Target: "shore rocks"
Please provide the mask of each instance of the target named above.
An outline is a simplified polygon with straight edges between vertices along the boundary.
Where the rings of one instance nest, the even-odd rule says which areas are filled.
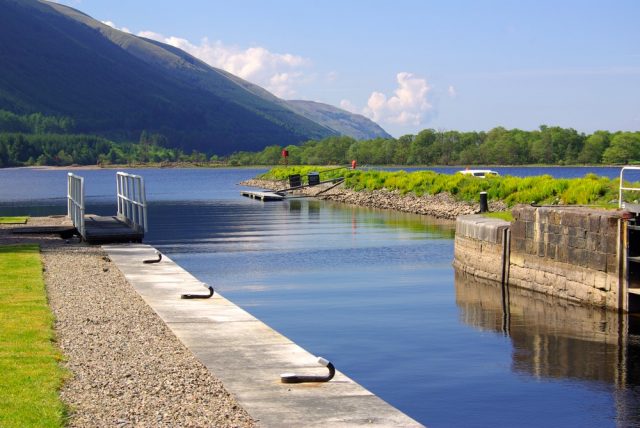
[[[380,190],[370,191],[355,191],[340,185],[327,191],[331,185],[326,184],[318,186],[309,187],[294,191],[295,193],[326,200],[373,208],[388,209],[418,214],[429,215],[437,218],[454,220],[461,215],[473,214],[479,211],[479,204],[456,200],[451,194],[445,192],[434,195],[428,195],[418,196],[414,194],[407,194],[403,195],[397,191]],[[273,190],[281,189],[287,187],[286,183],[276,181],[251,179],[239,183],[244,186],[257,187]],[[500,201],[489,202],[489,211],[503,211],[507,209],[506,205]]]

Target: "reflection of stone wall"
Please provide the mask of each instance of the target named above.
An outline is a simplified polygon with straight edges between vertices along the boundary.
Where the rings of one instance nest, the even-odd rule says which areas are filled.
[[[513,210],[514,219],[511,226],[511,247],[509,283],[524,288],[580,302],[603,307],[616,308],[620,307],[619,296],[620,285],[619,264],[620,245],[619,228],[620,219],[618,212],[583,208],[557,207],[536,207],[521,204]]]
[[[481,281],[456,271],[456,303],[460,309],[462,321],[474,327],[507,334],[513,343],[512,370],[536,377],[567,378],[604,382],[615,385],[626,384],[627,376],[622,370],[626,366],[619,363],[624,360],[625,351],[621,333],[624,328],[624,318],[615,312],[576,304],[565,300],[543,295],[530,291],[511,287],[504,296],[501,285],[491,281]]]
[[[577,302],[614,309],[625,308],[626,300],[622,294],[625,286],[623,273],[620,269],[624,246],[623,224],[618,212],[574,207],[538,207],[522,205],[513,209],[514,221],[509,223],[493,219],[478,220],[478,216],[459,217],[457,221],[454,256],[454,266],[460,270],[479,278],[501,281],[505,272],[505,279],[511,285]],[[510,228],[510,245],[506,255],[508,269],[503,269],[503,236],[501,231],[505,228]]]

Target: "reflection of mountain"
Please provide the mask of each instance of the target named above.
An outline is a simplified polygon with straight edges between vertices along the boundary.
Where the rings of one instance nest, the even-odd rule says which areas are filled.
[[[504,291],[499,283],[482,282],[456,271],[456,303],[460,309],[462,322],[479,329],[500,332],[510,337],[513,345],[512,371],[538,378],[564,378],[589,382],[596,382],[615,389],[616,406],[619,422],[636,426],[640,423],[640,344],[636,320],[611,311],[575,305],[570,302],[533,292],[512,287]]]

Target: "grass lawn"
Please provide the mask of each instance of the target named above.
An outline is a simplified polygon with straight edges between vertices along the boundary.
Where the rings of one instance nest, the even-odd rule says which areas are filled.
[[[38,245],[9,245],[0,247],[0,421],[0,427],[59,427],[64,425],[65,409],[59,398],[58,391],[66,372],[58,364],[62,356],[53,343],[53,316],[47,303],[42,271],[39,249]]]
[[[491,218],[496,218],[511,222],[512,220],[513,222],[513,216],[511,211],[505,211],[503,212],[491,212],[483,213],[483,216]]]
[[[0,224],[25,224],[29,218],[25,216],[19,216],[21,217],[0,217]]]

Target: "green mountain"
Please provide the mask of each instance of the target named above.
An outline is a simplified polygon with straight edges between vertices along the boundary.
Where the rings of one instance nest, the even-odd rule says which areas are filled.
[[[374,122],[364,116],[352,113],[327,104],[312,101],[298,100],[289,100],[288,103],[295,112],[327,127],[342,135],[350,136],[358,140],[366,140],[378,138],[393,138],[384,129]]]
[[[94,133],[118,140],[137,141],[143,130],[166,135],[170,145],[188,151],[194,149],[210,153],[225,154],[239,150],[260,150],[270,144],[286,145],[338,134],[331,129],[292,111],[287,103],[259,87],[221,70],[212,67],[179,49],[113,29],[74,9],[54,3],[35,0],[0,0],[0,108],[20,114],[40,112],[46,115],[68,116],[74,119],[78,133]]]

